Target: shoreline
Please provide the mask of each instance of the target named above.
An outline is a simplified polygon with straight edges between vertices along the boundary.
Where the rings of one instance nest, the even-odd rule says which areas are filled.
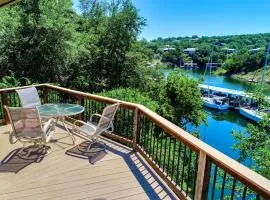
[[[261,81],[261,77],[257,78],[259,77],[251,77],[245,74],[246,75],[236,74],[232,74],[230,75],[226,75],[236,80],[239,80],[244,81],[248,83],[259,83]],[[270,81],[268,78],[264,80],[264,82],[265,84],[270,85]]]

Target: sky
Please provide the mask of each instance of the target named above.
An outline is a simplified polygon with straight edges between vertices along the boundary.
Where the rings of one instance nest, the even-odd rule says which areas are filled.
[[[270,0],[132,0],[135,6],[139,11],[139,15],[146,19],[147,24],[140,35],[140,38],[145,38],[148,40],[155,39],[159,37],[165,38],[170,37],[190,36],[194,35],[203,36],[231,35],[242,34],[263,33],[270,32]],[[76,0],[74,0],[76,5]]]

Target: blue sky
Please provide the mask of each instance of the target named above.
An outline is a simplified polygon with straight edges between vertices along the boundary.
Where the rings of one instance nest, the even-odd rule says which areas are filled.
[[[149,40],[161,37],[172,37],[197,35],[201,36],[228,35],[254,33],[261,33],[270,32],[270,0],[133,0],[133,2],[139,11],[139,14],[147,20],[147,25],[143,30],[140,36]]]

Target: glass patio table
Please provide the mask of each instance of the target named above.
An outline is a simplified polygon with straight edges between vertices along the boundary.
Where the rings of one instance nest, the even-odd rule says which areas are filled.
[[[56,119],[56,124],[58,121],[62,122],[63,126],[71,137],[74,145],[75,143],[75,139],[74,135],[70,132],[66,125],[65,121],[65,117],[77,115],[83,112],[84,112],[84,107],[77,104],[68,104],[58,103],[56,104],[44,104],[37,107],[37,108],[39,111],[41,117],[45,117],[46,118],[50,117],[55,117]]]

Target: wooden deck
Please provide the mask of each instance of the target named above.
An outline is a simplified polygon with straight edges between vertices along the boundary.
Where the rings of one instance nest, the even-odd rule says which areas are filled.
[[[9,144],[8,137],[10,126],[1,126],[0,129],[0,164],[0,200],[13,199],[18,199],[22,200],[29,199],[41,200],[46,199],[63,199],[67,200],[88,199],[102,200],[121,199],[141,199],[177,199],[177,198],[140,156],[132,152],[129,148],[107,139],[103,139],[107,147],[105,156],[103,157],[94,164],[90,164],[88,159],[84,159],[64,154],[66,151],[74,147],[71,143],[71,139],[62,129],[58,128],[54,137],[58,142],[48,144],[52,147],[52,152],[46,156],[42,161],[37,163],[20,159],[16,155],[16,149],[22,147],[22,144],[18,142],[13,145]],[[82,143],[83,139],[76,137],[76,144]],[[10,159],[6,158],[13,153]],[[23,168],[16,173],[15,173],[19,168]]]

